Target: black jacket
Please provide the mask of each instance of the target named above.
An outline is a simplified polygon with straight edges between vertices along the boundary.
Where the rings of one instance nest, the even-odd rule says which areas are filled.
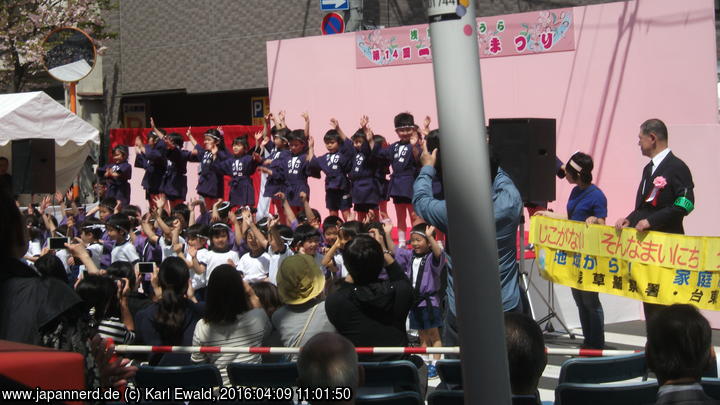
[[[405,321],[413,304],[413,289],[410,281],[396,262],[386,268],[389,279],[366,285],[357,285],[344,282],[336,292],[328,296],[325,303],[328,318],[339,333],[347,338],[357,347],[406,347],[408,343]],[[407,355],[359,355],[359,361],[384,361],[406,359]]]
[[[676,199],[683,196],[694,203],[693,183],[692,176],[689,169],[685,163],[670,152],[661,162],[651,176],[647,165],[636,194],[635,210],[626,217],[633,228],[641,219],[647,219],[651,225],[650,230],[669,233],[684,234],[683,221],[684,216],[688,214],[684,209],[674,205]],[[658,193],[656,206],[646,201],[653,190],[653,180],[660,176],[664,177],[668,184]],[[647,180],[643,194],[643,183],[647,176]]]

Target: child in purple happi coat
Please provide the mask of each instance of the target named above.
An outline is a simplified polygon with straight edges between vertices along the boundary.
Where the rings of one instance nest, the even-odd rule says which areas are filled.
[[[121,202],[122,206],[129,206],[130,196],[130,186],[129,181],[132,175],[132,166],[127,162],[128,156],[128,148],[122,144],[113,148],[112,153],[112,162],[98,168],[96,174],[100,177],[106,179],[107,189],[104,197],[111,197]]]
[[[277,130],[273,138],[273,144],[266,144],[268,154],[268,158],[264,160],[263,165],[258,167],[258,170],[266,174],[267,178],[265,186],[264,197],[272,198],[272,204],[280,218],[281,223],[285,223],[286,219],[281,200],[275,196],[279,193],[284,193],[287,187],[286,180],[287,163],[292,154],[288,149],[289,143],[289,136],[291,132],[288,128],[282,128]]]
[[[198,183],[196,189],[199,195],[204,198],[206,207],[212,207],[215,202],[224,197],[224,181],[223,176],[212,168],[212,163],[218,159],[222,161],[226,159],[230,156],[225,147],[224,138],[220,126],[216,129],[211,129],[205,132],[202,147],[191,135],[189,139],[194,148],[190,160],[196,162],[200,162]]]
[[[295,215],[305,207],[301,195],[303,192],[309,201],[310,196],[310,189],[308,183],[308,177],[320,177],[319,170],[311,168],[310,162],[314,156],[314,139],[310,136],[309,127],[309,116],[306,112],[301,115],[305,121],[305,130],[293,130],[288,137],[290,154],[286,161],[286,169],[285,173],[286,188],[284,191],[285,196],[292,210]]]
[[[145,169],[141,184],[146,192],[146,198],[149,202],[150,207],[153,207],[153,200],[158,194],[162,193],[161,188],[166,169],[166,148],[165,143],[161,138],[165,136],[165,130],[155,128],[153,117],[150,120],[152,129],[147,136],[147,144],[143,144],[140,137],[135,138],[136,155],[134,167]]]
[[[192,152],[182,149],[184,142],[182,135],[174,132],[169,134],[166,138],[167,151],[166,156],[166,169],[162,184],[161,190],[169,204],[170,209],[176,208],[176,206],[185,202],[187,194],[187,163],[192,157]],[[188,128],[187,137],[191,138],[192,136]]]
[[[328,151],[329,152],[319,157],[313,157],[311,164],[313,169],[322,171],[325,175],[325,197],[326,207],[329,211],[329,215],[334,216],[339,216],[341,212],[343,217],[346,221],[351,217],[352,199],[350,193],[350,182],[348,178],[348,173],[352,167],[354,146],[341,129],[338,122],[335,118],[331,118],[330,122],[333,129],[328,130],[323,139]]]
[[[251,176],[255,173],[258,162],[252,155],[245,153],[248,149],[247,139],[244,137],[238,137],[233,140],[232,150],[233,155],[224,161],[216,160],[213,164],[214,169],[224,175],[231,176],[230,185],[229,201],[235,206],[240,207],[246,206],[255,207],[255,192]]]
[[[419,129],[414,122],[414,117],[410,114],[405,112],[395,116],[394,121],[395,128],[400,140],[379,151],[379,156],[391,163],[392,170],[389,187],[389,195],[393,200],[395,206],[398,223],[397,222],[399,244],[404,247],[406,240],[407,219],[409,215],[411,224],[415,216],[412,205],[413,184],[419,170],[419,158],[421,153]]]
[[[398,247],[395,252],[395,258],[399,265],[404,269],[414,288],[416,304],[410,313],[410,328],[418,330],[422,347],[441,347],[442,345],[438,329],[443,322],[438,295],[440,288],[440,276],[447,263],[447,258],[444,252],[434,238],[435,227],[422,223],[412,227],[410,242],[412,249]]]
[[[361,128],[351,137],[354,148],[353,164],[349,176],[351,183],[351,194],[358,221],[363,221],[370,210],[375,211],[375,216],[379,218],[378,205],[381,200],[379,184],[376,177],[378,159],[374,155],[373,150],[375,147],[373,131],[368,127],[369,120],[367,116],[361,117]]]

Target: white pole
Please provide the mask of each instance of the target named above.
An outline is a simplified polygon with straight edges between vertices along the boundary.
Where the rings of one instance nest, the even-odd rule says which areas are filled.
[[[441,141],[442,169],[449,222],[449,236],[456,293],[456,305],[460,342],[465,404],[511,404],[511,396],[504,333],[504,322],[500,286],[496,237],[484,112],[481,83],[474,0],[426,0],[428,4],[433,65]]]

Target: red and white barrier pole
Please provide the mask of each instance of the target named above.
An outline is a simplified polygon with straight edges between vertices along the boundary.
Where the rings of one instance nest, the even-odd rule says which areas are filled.
[[[261,354],[299,354],[300,348],[295,347],[229,347],[207,346],[154,346],[132,345],[115,345],[115,351],[121,353],[238,353]],[[460,347],[455,347],[356,347],[357,354],[460,354]],[[638,352],[631,350],[606,350],[584,349],[550,348],[546,348],[546,354],[551,355],[593,357],[615,356],[632,354]]]

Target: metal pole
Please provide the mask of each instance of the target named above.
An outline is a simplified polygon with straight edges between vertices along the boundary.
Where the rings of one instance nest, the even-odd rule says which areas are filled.
[[[433,65],[441,141],[444,186],[449,220],[449,239],[452,245],[453,275],[455,279],[457,319],[459,328],[465,404],[511,404],[510,389],[505,343],[503,310],[501,300],[497,248],[490,173],[480,73],[474,0],[427,0],[433,58]]]

